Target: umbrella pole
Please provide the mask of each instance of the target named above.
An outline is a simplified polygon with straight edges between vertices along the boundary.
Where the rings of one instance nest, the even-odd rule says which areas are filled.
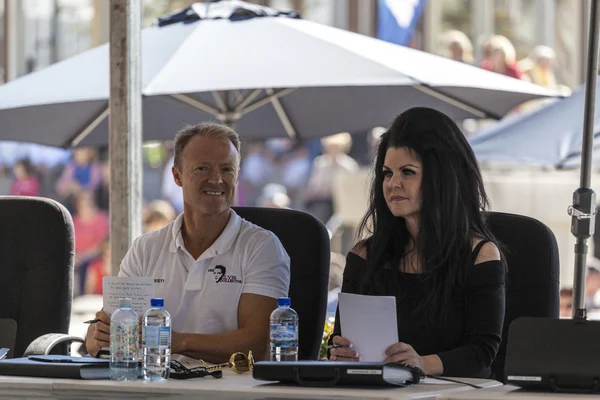
[[[142,166],[142,142],[140,48],[141,12],[141,0],[110,0],[110,89],[109,112],[109,153],[111,173],[110,180],[109,212],[110,216],[111,267],[112,275],[118,274],[121,261],[125,256],[134,239],[141,234]]]
[[[594,116],[597,73],[598,75],[598,51],[600,12],[597,0],[591,0],[590,20],[588,46],[584,124],[582,147],[582,157],[580,177],[580,187],[573,193],[573,203],[567,210],[572,217],[571,232],[577,239],[575,247],[575,266],[573,288],[573,318],[582,320],[586,319],[585,299],[587,240],[594,234],[596,206],[595,192],[590,188],[591,178],[591,167],[594,133]]]

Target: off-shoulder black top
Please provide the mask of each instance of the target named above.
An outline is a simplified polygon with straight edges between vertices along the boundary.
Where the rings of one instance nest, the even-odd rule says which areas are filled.
[[[405,273],[394,269],[380,269],[377,273],[376,279],[389,280],[397,285],[382,285],[385,289],[370,289],[381,291],[365,293],[361,290],[363,277],[367,269],[366,262],[363,258],[351,252],[348,256],[343,278],[342,292],[369,295],[395,296],[397,300],[397,314],[399,341],[410,344],[420,356],[438,354],[443,364],[443,375],[458,377],[474,377],[489,378],[491,374],[490,366],[497,353],[501,340],[505,306],[505,269],[502,261],[496,260],[475,264],[470,270],[466,285],[462,288],[458,286],[447,301],[451,302],[450,314],[443,324],[432,324],[430,318],[423,312],[415,312],[417,303],[425,294],[425,284],[422,274]],[[336,315],[335,326],[331,338],[340,333],[339,311]],[[473,252],[472,258],[473,264],[484,241],[480,242]],[[373,327],[373,335],[375,341],[377,328]]]

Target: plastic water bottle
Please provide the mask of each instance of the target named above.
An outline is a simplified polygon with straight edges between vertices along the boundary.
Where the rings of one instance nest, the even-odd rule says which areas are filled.
[[[111,315],[110,336],[110,378],[114,380],[136,380],[139,376],[138,356],[139,348],[139,325],[138,316],[132,307],[132,300],[128,298],[121,298],[119,308]]]
[[[142,375],[145,380],[163,380],[169,378],[170,368],[171,340],[171,316],[164,308],[164,300],[161,298],[153,298],[151,301],[151,308],[144,314],[142,324],[142,347],[143,351],[142,366]]]
[[[286,297],[282,297],[278,299],[278,308],[271,313],[270,320],[270,361],[298,361],[298,322],[299,324],[298,314],[290,307],[291,303],[290,298]]]

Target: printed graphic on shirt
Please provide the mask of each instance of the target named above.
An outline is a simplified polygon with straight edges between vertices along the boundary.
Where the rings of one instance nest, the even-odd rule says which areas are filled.
[[[208,272],[212,272],[216,283],[241,283],[241,280],[235,275],[226,275],[226,267],[222,265],[218,265],[213,268],[209,269],[208,268]]]

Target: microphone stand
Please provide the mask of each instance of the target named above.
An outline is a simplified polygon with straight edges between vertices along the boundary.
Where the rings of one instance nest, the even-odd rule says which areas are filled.
[[[591,177],[594,130],[594,119],[596,88],[596,83],[598,72],[598,52],[600,9],[597,0],[591,0],[589,35],[586,80],[586,89],[585,106],[580,177],[580,187],[573,193],[573,204],[568,207],[568,214],[572,216],[571,227],[571,233],[576,237],[575,252],[575,264],[573,288],[573,309],[572,316],[574,320],[585,321],[587,317],[585,305],[586,259],[588,247],[586,242],[595,232],[596,194],[590,187]]]

